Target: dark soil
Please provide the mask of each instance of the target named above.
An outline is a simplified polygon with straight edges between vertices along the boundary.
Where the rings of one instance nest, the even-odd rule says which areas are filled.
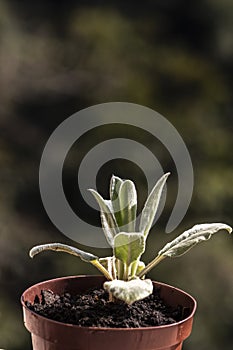
[[[37,313],[48,318],[61,322],[73,324],[81,326],[110,327],[118,328],[121,327],[127,328],[131,327],[135,328],[140,327],[159,326],[173,323],[182,320],[182,312],[181,307],[173,309],[165,304],[159,295],[159,290],[154,288],[153,294],[143,300],[135,302],[131,306],[120,301],[115,303],[108,301],[108,294],[102,289],[94,289],[90,290],[84,294],[73,296],[67,293],[63,295],[57,295],[50,291],[46,290],[41,290],[42,298],[41,303],[37,295],[33,304],[26,302],[28,308]]]

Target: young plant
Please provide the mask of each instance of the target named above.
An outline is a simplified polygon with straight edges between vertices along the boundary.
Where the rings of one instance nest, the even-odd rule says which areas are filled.
[[[100,213],[103,230],[107,240],[113,251],[113,255],[108,257],[100,258],[92,254],[83,251],[74,247],[58,243],[40,245],[33,247],[30,251],[30,258],[41,252],[47,250],[61,251],[78,256],[83,260],[92,264],[106,277],[107,281],[103,285],[104,289],[109,292],[110,300],[120,299],[129,304],[146,297],[152,293],[153,289],[152,281],[149,279],[145,279],[145,275],[160,262],[167,257],[173,258],[178,257],[184,254],[197,244],[207,240],[216,232],[224,229],[231,233],[233,229],[229,226],[221,223],[200,224],[194,226],[180,235],[175,239],[168,243],[158,252],[156,257],[146,266],[142,260],[141,262],[141,257],[145,250],[147,237],[153,223],[159,204],[164,186],[170,173],[167,173],[160,178],[149,195],[142,211],[138,230],[136,230],[137,194],[134,183],[129,180],[123,180],[113,175],[110,182],[110,200],[104,200],[100,194],[92,189],[90,191],[96,200],[100,208]]]

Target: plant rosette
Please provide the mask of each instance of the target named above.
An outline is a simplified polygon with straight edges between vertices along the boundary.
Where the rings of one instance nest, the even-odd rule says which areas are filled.
[[[140,258],[145,251],[147,237],[158,209],[163,189],[169,174],[169,172],[160,178],[148,196],[142,211],[138,230],[136,230],[137,194],[134,183],[129,180],[123,180],[115,176],[111,177],[110,188],[110,200],[105,200],[96,190],[90,190],[99,205],[102,227],[107,240],[113,252],[112,256],[101,258],[73,247],[59,243],[44,244],[33,247],[30,251],[30,258],[45,250],[60,251],[75,255],[95,266],[104,276],[100,277],[70,277],[48,281],[34,286],[25,291],[21,299],[23,307],[25,327],[32,333],[33,349],[38,350],[46,349],[53,350],[79,350],[118,349],[153,350],[157,349],[172,350],[178,350],[182,348],[183,340],[187,338],[191,332],[193,316],[196,308],[196,302],[190,295],[176,288],[156,282],[144,277],[150,270],[167,257],[173,258],[181,256],[196,245],[209,239],[215,233],[221,230],[227,230],[230,234],[233,228],[223,223],[199,224],[184,232],[161,249],[150,263],[146,265]],[[139,326],[135,328],[118,323],[116,327],[104,327],[75,325],[61,319],[55,321],[49,312],[49,318],[34,311],[33,306],[37,304],[42,307],[46,302],[43,297],[43,290],[53,292],[55,301],[60,296],[65,297],[65,293],[69,293],[72,297],[85,292],[92,288],[98,288],[102,286],[107,294],[106,307],[111,308],[113,313],[122,306],[129,310],[151,299],[155,289],[159,288],[159,293],[165,304],[173,310],[179,308],[182,313],[182,318],[171,323],[152,326]],[[48,308],[51,312],[54,302],[48,300]],[[79,319],[79,311],[75,316]],[[100,302],[96,297],[96,303]]]

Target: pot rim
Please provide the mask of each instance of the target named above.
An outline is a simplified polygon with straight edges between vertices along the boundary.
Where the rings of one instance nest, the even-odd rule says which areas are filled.
[[[74,325],[73,324],[56,321],[41,315],[29,309],[25,303],[24,294],[32,288],[38,286],[43,283],[53,282],[61,280],[65,280],[72,279],[90,277],[105,277],[101,275],[71,275],[73,276],[68,276],[55,278],[47,280],[44,280],[33,285],[27,288],[22,294],[20,298],[21,304],[27,311],[40,318],[46,320],[46,322],[53,323],[61,325],[65,325],[67,327],[97,331],[95,330],[104,331],[110,330],[113,331],[122,331],[120,330],[138,332],[144,330],[144,331],[148,330],[157,329],[171,328],[172,327],[181,325],[189,320],[193,318],[194,315],[197,308],[197,302],[193,296],[181,289],[165,283],[153,280],[151,281],[162,286],[171,288],[181,293],[185,294],[192,300],[193,304],[193,308],[191,314],[187,317],[180,321],[171,324],[158,326],[142,327],[136,327],[138,328],[130,327],[129,328],[123,327],[115,328],[117,327],[102,327],[90,326],[90,327]]]

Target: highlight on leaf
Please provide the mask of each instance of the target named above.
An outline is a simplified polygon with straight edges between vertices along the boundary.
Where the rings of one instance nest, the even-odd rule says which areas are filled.
[[[171,173],[167,173],[161,177],[156,184],[149,195],[142,212],[139,228],[139,231],[143,232],[146,238],[150,230],[154,219],[157,212],[162,193],[162,191],[165,185],[167,179],[170,174]]]
[[[80,257],[83,261],[88,262],[89,262],[100,259],[98,257],[94,255],[83,251],[74,247],[59,243],[48,243],[50,244],[45,244],[36,246],[31,249],[29,253],[29,256],[32,258],[40,252],[49,250],[56,251],[64,252]]]
[[[102,197],[98,192],[92,189],[88,189],[92,194],[96,200],[99,205],[100,209],[100,214],[102,226],[105,236],[110,246],[113,247],[113,243],[114,237],[119,230],[116,221],[113,211],[111,201],[105,200]]]
[[[166,244],[163,249],[159,251],[158,255],[161,255],[171,257],[178,257],[184,254],[197,244],[204,241],[209,240],[213,234],[221,230],[226,230],[230,233],[232,232],[232,228],[230,226],[220,223],[213,223],[209,224],[199,224],[194,226],[190,229],[186,231],[179,236],[171,242]]]

